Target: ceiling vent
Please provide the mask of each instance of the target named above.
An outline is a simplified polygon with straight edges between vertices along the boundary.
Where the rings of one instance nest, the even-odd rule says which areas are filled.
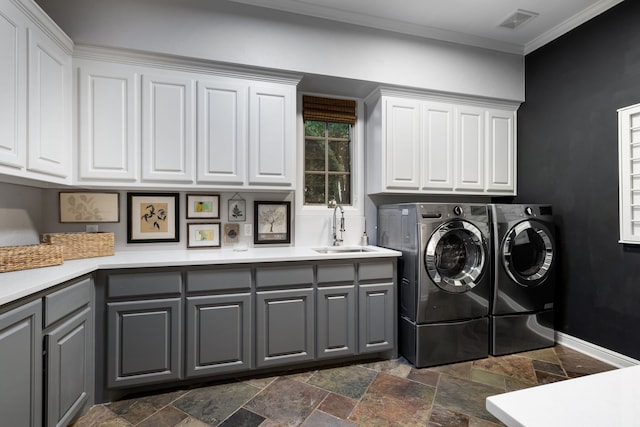
[[[502,22],[499,27],[507,28],[513,30],[519,27],[526,22],[538,16],[538,13],[533,12],[520,9],[516,11]]]

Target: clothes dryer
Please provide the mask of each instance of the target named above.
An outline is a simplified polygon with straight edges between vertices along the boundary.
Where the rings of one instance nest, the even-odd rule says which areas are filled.
[[[485,204],[422,203],[383,205],[378,208],[377,245],[403,252],[398,264],[399,277],[399,349],[401,354],[417,367],[426,367],[481,358],[488,356],[490,279],[489,253],[490,236],[488,210]]]
[[[493,289],[491,303],[490,327],[491,331],[490,353],[495,356],[553,346],[555,342],[554,317],[555,266],[556,257],[554,222],[551,205],[489,204],[492,227],[493,249],[492,272]]]

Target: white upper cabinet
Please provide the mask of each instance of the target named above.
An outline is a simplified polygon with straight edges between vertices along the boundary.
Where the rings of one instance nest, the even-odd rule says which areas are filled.
[[[26,66],[27,62],[26,35],[27,20],[15,7],[11,2],[5,2],[0,9],[0,54],[2,58],[0,65],[0,115],[0,165],[22,168],[26,165],[26,90],[27,79]]]
[[[244,185],[246,181],[247,147],[247,120],[248,86],[237,83],[225,83],[221,81],[199,81],[197,85],[198,134],[197,139],[197,183]]]
[[[420,183],[420,153],[421,149],[420,132],[420,103],[414,100],[409,100],[390,98],[384,101],[385,118],[383,131],[387,142],[386,147],[386,187],[392,189],[419,189]]]
[[[193,183],[195,176],[195,164],[194,160],[196,131],[195,130],[195,80],[186,76],[174,75],[153,75],[143,74],[142,79],[142,181],[164,181],[180,183]]]
[[[367,142],[366,146],[367,170],[367,191],[370,195],[379,193],[497,195],[515,194],[515,116],[518,103],[500,103],[481,99],[447,96],[441,94],[380,89],[366,99],[367,113]]]
[[[456,178],[455,189],[459,190],[480,191],[484,191],[484,150],[485,146],[484,141],[485,137],[484,130],[485,122],[484,109],[471,106],[456,106],[456,131],[455,135],[456,171]]]
[[[238,189],[269,189],[292,188],[295,171],[296,79],[280,77],[262,81],[256,76],[217,70],[201,63],[187,62],[151,55],[138,56],[132,53],[79,46],[76,52],[75,63],[79,94],[78,115],[79,119],[78,152],[79,171],[78,184],[112,187]]]
[[[486,111],[487,117],[487,135],[486,139],[487,149],[486,172],[486,183],[488,191],[497,192],[504,192],[507,194],[513,194],[515,189],[516,165],[516,153],[515,134],[516,112],[512,110],[490,109]]]
[[[421,188],[425,190],[452,190],[454,183],[454,166],[453,162],[454,156],[454,115],[452,106],[445,103],[433,102],[423,102],[422,107],[422,128],[423,132],[422,145],[422,181]]]
[[[67,185],[71,182],[72,166],[72,137],[71,126],[72,120],[71,53],[74,43],[31,1],[15,2],[5,1],[0,4],[0,54],[3,60],[0,66],[0,151],[0,173],[22,178]]]
[[[46,35],[37,26],[28,30],[28,66],[29,70],[28,89],[28,155],[27,166],[29,170],[40,172],[64,178],[71,177],[72,149],[71,121],[72,117],[72,90],[71,81],[72,63],[71,56]]]
[[[138,178],[138,156],[140,143],[139,128],[139,75],[134,67],[126,65],[77,60],[75,65],[78,70],[76,74],[78,79],[78,113],[79,117],[78,136],[78,154],[79,172],[78,181],[102,181],[108,184],[122,182],[135,182]]]
[[[295,105],[295,86],[275,85],[268,85],[252,86],[250,90],[249,113],[249,185],[281,186],[289,188],[293,188],[295,173],[296,146],[295,141],[296,118]]]

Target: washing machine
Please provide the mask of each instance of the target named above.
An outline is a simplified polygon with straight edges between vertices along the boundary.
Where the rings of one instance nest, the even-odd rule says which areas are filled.
[[[490,258],[490,226],[487,206],[482,204],[428,203],[408,203],[378,206],[377,245],[400,251],[402,255],[398,260],[399,284],[399,353],[417,367],[426,367],[488,357],[489,340]]]
[[[491,302],[490,326],[491,332],[490,351],[491,355],[502,355],[553,346],[555,342],[554,317],[555,266],[557,257],[555,245],[555,228],[551,205],[488,204],[491,219],[493,244],[492,276],[493,286]]]

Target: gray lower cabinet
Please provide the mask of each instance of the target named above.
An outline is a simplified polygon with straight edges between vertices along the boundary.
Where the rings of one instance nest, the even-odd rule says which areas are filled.
[[[199,296],[187,297],[186,352],[186,377],[194,377],[219,373],[247,370],[251,368],[251,294],[247,292],[239,294],[226,294],[210,296]]]
[[[357,351],[357,328],[356,265],[353,261],[346,263],[336,263],[318,264],[317,269],[317,291],[316,296],[317,302],[316,311],[317,351],[316,355],[318,359],[355,355]]]
[[[41,300],[36,300],[0,315],[0,424],[8,426],[42,426],[42,347],[41,330],[42,326],[41,313]]]
[[[179,379],[181,362],[181,298],[167,298],[137,301],[111,302],[107,304],[108,340],[107,371],[108,369],[108,387],[120,387],[156,383]]]
[[[273,366],[313,360],[315,356],[314,351],[315,338],[314,309],[314,290],[311,288],[286,290],[260,291],[256,293],[257,314],[256,325],[256,338],[257,367]]]
[[[395,284],[396,264],[391,261],[381,261],[379,262],[362,262],[359,267],[359,293],[358,297],[359,331],[359,353],[365,353],[381,352],[394,349],[396,340],[396,288]]]
[[[45,418],[47,426],[66,426],[79,414],[93,404],[94,370],[94,339],[92,306],[93,284],[92,279],[88,278],[44,297],[44,316],[45,326],[44,335],[45,365],[46,371]]]
[[[349,286],[325,287],[317,289],[317,311],[316,315],[317,327],[317,357],[321,359],[334,357],[354,355],[356,351],[356,300],[355,285]]]

